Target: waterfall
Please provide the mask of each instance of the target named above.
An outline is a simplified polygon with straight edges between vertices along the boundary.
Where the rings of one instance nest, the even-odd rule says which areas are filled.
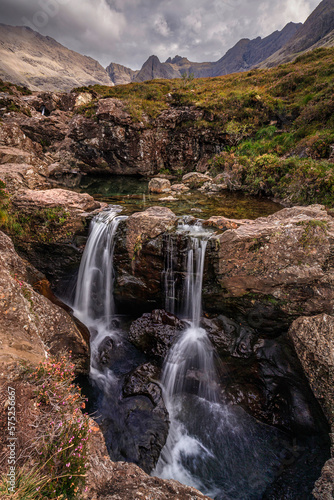
[[[200,455],[203,447],[199,440],[189,435],[183,422],[181,415],[183,411],[183,395],[187,392],[193,393],[198,397],[211,402],[215,401],[217,388],[213,348],[205,330],[200,327],[203,276],[206,248],[210,233],[203,231],[202,226],[189,226],[181,223],[177,231],[183,233],[188,239],[188,247],[186,255],[183,301],[182,308],[184,317],[190,321],[190,326],[183,333],[171,349],[164,364],[162,376],[162,383],[164,398],[169,414],[171,424],[167,441],[163,449],[153,475],[165,478],[174,478],[184,483],[199,487],[201,486],[191,475],[187,469],[182,463],[182,456]],[[173,279],[173,256],[172,253],[166,261],[170,266],[168,276],[169,280]],[[165,281],[165,290],[169,295],[171,288],[170,283]],[[168,245],[168,250],[173,253],[173,244],[171,239]],[[173,289],[173,299],[176,291]],[[170,296],[167,303],[170,303]]]
[[[174,261],[175,256],[174,253],[174,243],[172,235],[168,233],[166,240],[166,257],[165,268],[163,272],[163,278],[165,294],[165,310],[175,314],[175,307],[176,295],[175,284]]]
[[[102,380],[106,377],[113,378],[109,369],[103,376],[95,366],[95,359],[98,347],[105,337],[117,338],[117,332],[113,327],[113,320],[115,313],[115,307],[113,294],[114,276],[113,257],[114,253],[116,232],[120,222],[127,217],[117,215],[122,209],[114,207],[101,213],[91,221],[90,233],[80,265],[73,308],[75,316],[83,322],[91,331],[91,376]]]
[[[202,294],[205,254],[210,233],[199,224],[192,226],[181,223],[178,229],[188,240],[183,273],[184,277],[181,309],[181,315],[189,322],[189,326],[171,348],[164,363],[161,382],[165,404],[169,413],[170,425],[168,437],[152,475],[167,479],[175,479],[186,485],[192,486],[217,500],[235,500],[259,499],[266,486],[273,478],[278,465],[276,435],[247,415],[241,408],[233,409],[220,403],[218,377],[215,364],[215,352],[207,333],[200,325],[202,306]],[[165,279],[165,293],[169,295],[166,303],[174,308],[175,292],[170,282],[175,275],[173,254],[176,250],[170,240],[166,248],[171,254],[166,258]],[[262,472],[254,474],[254,470]]]

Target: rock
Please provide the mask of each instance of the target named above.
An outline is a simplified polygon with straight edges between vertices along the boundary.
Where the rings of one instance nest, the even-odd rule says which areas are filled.
[[[170,229],[175,225],[177,218],[173,212],[169,209],[164,207],[151,207],[143,212],[138,212],[131,215],[127,220],[127,229],[126,244],[130,258],[134,257],[136,253],[140,253],[141,248],[146,239],[153,239]]]
[[[293,343],[311,387],[316,397],[320,403],[329,421],[334,429],[334,395],[333,391],[334,383],[334,317],[326,314],[322,314],[314,317],[301,317],[294,321],[289,331],[289,336]]]
[[[251,223],[240,223],[238,228],[227,230],[222,234],[213,238],[216,242],[216,249],[209,249],[210,270],[205,274],[203,295],[205,308],[209,309],[213,307],[218,311],[225,310],[229,316],[235,316],[240,313],[250,323],[260,328],[277,329],[284,328],[302,313],[312,315],[324,312],[330,314],[334,311],[334,276],[332,271],[333,253],[334,219],[328,215],[322,206],[315,205],[308,207],[296,207],[282,210],[266,218],[260,218]]]
[[[175,196],[170,196],[168,197],[161,198],[157,201],[163,202],[168,201],[177,201],[177,198],[173,197]]]
[[[318,500],[332,500],[334,497],[334,457],[333,459],[328,460],[322,470],[321,477],[316,481],[314,489],[312,492],[313,496]]]
[[[253,223],[253,221],[245,219],[230,219],[223,217],[217,216],[213,216],[208,219],[202,222],[204,227],[208,226],[216,228],[220,230],[225,231],[229,229],[236,229],[242,225],[245,224]]]
[[[162,449],[166,441],[169,428],[169,422],[168,413],[163,400],[161,387],[157,383],[159,376],[159,370],[149,362],[140,366],[127,376],[123,388],[123,392],[128,410],[131,414],[132,429],[131,433],[134,438],[136,449],[131,458],[136,457],[135,463],[141,467],[145,472],[150,473],[155,466],[159,458]],[[143,404],[143,398],[147,398],[150,402],[149,407],[149,411],[147,411]],[[133,418],[134,412],[136,413],[136,419]]]
[[[189,191],[190,189],[189,187],[184,184],[180,183],[181,184],[174,184],[171,186],[171,190],[177,192],[177,193]]]
[[[61,189],[50,189],[42,191],[27,190],[14,196],[12,200],[13,204],[17,209],[26,213],[34,212],[38,209],[61,207],[65,209],[70,209],[85,212],[89,212],[101,208],[101,203],[95,201],[93,197],[85,193],[77,193]]]
[[[204,183],[210,181],[212,182],[212,179],[208,175],[202,174],[198,172],[192,172],[187,174],[182,177],[182,183],[192,188],[197,188],[201,187]]]
[[[19,212],[24,235],[15,235],[15,242],[22,254],[36,267],[52,280],[54,285],[69,269],[79,265],[83,251],[82,244],[82,237],[87,235],[87,221],[108,205],[97,202],[89,194],[81,194],[61,189],[50,189],[41,191],[31,190],[21,190],[11,198],[11,210]]]
[[[36,364],[45,358],[48,351],[52,354],[57,354],[62,351],[72,351],[73,360],[78,363],[78,371],[87,371],[89,362],[89,348],[81,333],[69,315],[61,308],[53,304],[46,298],[38,294],[28,282],[31,271],[16,253],[12,241],[0,231],[0,335],[1,339],[0,348],[0,362],[1,370],[19,361],[26,361]]]
[[[182,331],[186,329],[186,323],[180,320],[175,316],[163,310],[155,310],[150,313],[146,313],[140,318],[133,322],[130,328],[129,339],[136,347],[146,354],[154,357],[162,363],[171,347]]]
[[[96,424],[92,421],[91,428],[92,431],[89,438],[89,465],[86,482],[87,490],[81,493],[81,499],[86,500],[136,500],[139,498],[143,500],[188,500],[213,500],[193,488],[182,485],[178,482],[173,480],[166,480],[150,476],[147,474],[135,464],[122,462],[112,462],[108,456],[102,433]]]
[[[166,193],[171,191],[171,185],[169,180],[168,179],[160,178],[154,178],[150,180],[148,187],[150,192],[155,193]]]

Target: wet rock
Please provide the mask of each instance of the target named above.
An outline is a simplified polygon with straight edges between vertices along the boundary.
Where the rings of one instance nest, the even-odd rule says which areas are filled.
[[[78,363],[78,371],[86,371],[89,363],[89,348],[80,331],[69,315],[61,308],[55,305],[35,291],[28,281],[31,274],[31,265],[29,270],[25,263],[16,253],[12,242],[7,236],[0,232],[0,335],[1,339],[0,346],[0,364],[2,369],[22,360],[36,364],[44,359],[48,352],[55,354],[72,351],[72,359]]]
[[[160,178],[155,178],[151,179],[148,185],[149,191],[153,193],[159,193],[157,194],[163,193],[167,193],[171,191],[171,185],[169,180],[168,179]]]
[[[322,314],[314,317],[302,317],[293,322],[289,331],[289,335],[294,345],[297,354],[302,364],[305,373],[310,383],[312,390],[320,403],[327,417],[334,428],[334,395],[333,391],[334,383],[334,317],[326,314]]]
[[[123,388],[123,395],[126,399],[127,411],[132,413],[136,412],[137,416],[136,420],[132,418],[132,423],[137,422],[143,432],[139,432],[139,428],[133,430],[133,435],[137,436],[136,440],[136,454],[137,459],[135,463],[148,473],[152,471],[157,462],[168,435],[169,423],[168,413],[162,397],[162,391],[157,382],[159,375],[159,370],[149,362],[140,366],[127,376]],[[143,410],[143,398],[149,398],[149,411]],[[139,405],[137,396],[141,397]]]
[[[211,341],[218,353],[222,356],[229,354],[234,357],[241,358],[249,358],[253,353],[253,347],[257,338],[256,334],[252,329],[245,325],[243,325],[223,315],[220,315],[213,319],[202,318],[201,325],[206,331]]]
[[[204,174],[202,174],[198,172],[192,172],[187,174],[182,177],[182,183],[192,188],[198,188],[202,186],[205,182],[212,181],[212,179],[208,176]]]
[[[129,340],[139,349],[146,354],[154,357],[161,362],[164,360],[170,348],[182,331],[184,331],[186,327],[186,323],[180,320],[175,316],[163,310],[155,310],[150,313],[146,313],[140,318],[133,322],[130,328]]]
[[[97,358],[100,365],[110,365],[110,364],[112,357],[112,352],[114,348],[114,341],[111,337],[108,337],[104,338],[100,345],[99,344]]]

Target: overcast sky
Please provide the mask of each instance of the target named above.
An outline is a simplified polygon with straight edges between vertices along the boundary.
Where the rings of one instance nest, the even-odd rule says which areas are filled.
[[[0,19],[3,24],[27,25],[45,35],[49,35],[64,45],[83,54],[92,56],[105,66],[113,61],[135,69],[139,69],[150,55],[155,54],[163,61],[177,54],[199,62],[217,60],[241,38],[264,37],[276,30],[280,30],[289,22],[304,22],[308,16],[320,2],[320,0],[139,0],[0,0]]]

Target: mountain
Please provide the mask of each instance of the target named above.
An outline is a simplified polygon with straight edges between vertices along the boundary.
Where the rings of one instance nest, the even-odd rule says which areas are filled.
[[[309,50],[322,46],[327,47],[334,45],[334,0],[323,0],[307,19],[303,25],[298,30],[292,38],[280,49],[273,54],[259,66],[261,67],[270,67],[293,60],[297,55]]]
[[[173,78],[181,78],[183,74],[193,74],[195,78],[206,77],[219,76],[235,72],[246,71],[270,56],[286,44],[295,34],[302,25],[290,22],[280,31],[276,31],[270,35],[264,38],[258,37],[254,40],[242,39],[221,58],[216,62],[206,62],[202,63],[192,62],[186,58],[178,55],[173,58],[168,58],[165,63],[161,63],[157,56],[150,56],[138,73],[128,68],[112,63],[108,66],[107,71],[110,77],[115,84],[124,83],[128,83],[132,81],[141,82],[158,78],[166,79]]]
[[[168,63],[161,63],[158,57],[152,54],[144,64],[139,72],[134,79],[136,82],[141,82],[158,78],[169,79],[176,78],[180,78],[180,73],[178,70],[174,69],[172,65]]]
[[[106,71],[112,81],[115,85],[126,84],[134,80],[135,76],[139,73],[139,70],[136,71],[117,63],[111,63],[106,69]]]
[[[17,27],[0,24],[0,78],[21,85],[28,86],[31,90],[68,91],[75,87],[94,84],[113,85],[111,80],[106,71],[97,61],[90,57],[84,56],[65,47],[52,38],[38,33],[27,27]]]

